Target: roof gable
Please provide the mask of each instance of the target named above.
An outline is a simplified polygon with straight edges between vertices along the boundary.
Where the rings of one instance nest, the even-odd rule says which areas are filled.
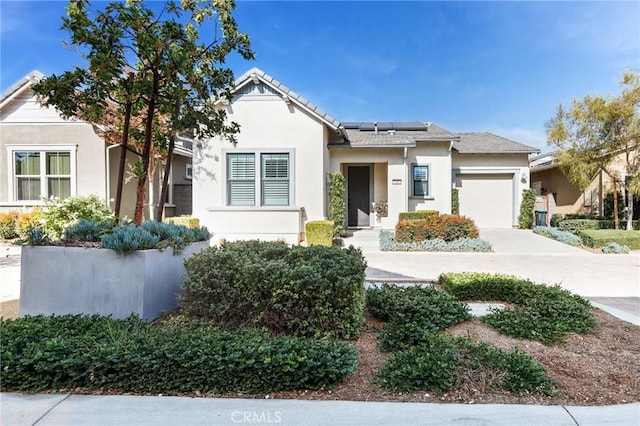
[[[333,129],[338,131],[340,123],[334,118],[322,110],[312,103],[296,93],[271,76],[258,68],[254,67],[235,80],[232,92],[237,93],[244,87],[249,84],[254,84],[261,82],[271,89],[270,92],[276,92],[286,103],[293,103]]]
[[[0,109],[4,108],[7,105],[13,100],[43,78],[45,75],[35,69],[13,85],[0,95]]]

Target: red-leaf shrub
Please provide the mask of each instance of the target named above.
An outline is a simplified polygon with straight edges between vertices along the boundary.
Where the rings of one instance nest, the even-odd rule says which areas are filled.
[[[396,242],[407,242],[420,241],[438,238],[448,242],[462,238],[476,238],[480,235],[474,222],[470,219],[463,216],[455,215],[429,215],[425,220],[415,221],[404,220],[397,223],[395,237]]]

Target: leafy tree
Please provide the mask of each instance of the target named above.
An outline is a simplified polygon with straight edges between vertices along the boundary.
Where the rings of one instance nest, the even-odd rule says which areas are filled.
[[[130,118],[140,118],[141,126],[137,130],[141,144],[135,174],[138,179],[134,223],[142,223],[148,178],[154,145],[166,155],[167,163],[162,193],[165,194],[173,149],[177,135],[187,131],[195,137],[206,138],[221,134],[233,143],[240,127],[235,123],[226,123],[226,110],[214,107],[215,98],[231,96],[230,88],[234,79],[232,71],[221,66],[229,54],[236,52],[245,59],[253,59],[248,36],[239,32],[231,12],[236,8],[233,0],[198,0],[166,1],[158,13],[145,5],[143,0],[129,0],[125,3],[113,1],[100,11],[91,10],[89,0],[70,0],[62,27],[71,34],[70,45],[77,48],[87,61],[87,66],[45,79],[35,91],[45,98],[45,103],[52,105],[68,116],[81,116],[91,122],[98,122],[108,108],[110,100],[116,103],[123,115],[123,147],[126,143]],[[161,218],[164,205],[162,195],[156,217]]]
[[[632,229],[633,205],[633,196],[640,194],[640,76],[636,73],[624,73],[621,84],[622,92],[616,97],[586,96],[580,100],[573,100],[570,111],[565,111],[561,104],[557,110],[556,116],[545,123],[549,144],[556,148],[556,157],[562,171],[583,192],[600,169],[609,176],[613,183],[613,192],[617,193],[620,185],[626,185],[628,195],[627,206],[627,230]],[[614,205],[613,209],[615,228],[619,227],[617,197],[613,197]]]

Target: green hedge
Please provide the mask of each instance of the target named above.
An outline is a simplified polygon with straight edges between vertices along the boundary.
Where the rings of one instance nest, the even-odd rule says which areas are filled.
[[[342,381],[357,367],[357,351],[352,345],[342,342],[313,340],[294,337],[270,337],[267,333],[254,331],[232,333],[200,328],[171,327],[163,328],[151,326],[134,317],[124,320],[115,320],[107,317],[67,316],[55,317],[29,317],[13,320],[0,319],[0,333],[2,340],[0,351],[0,379],[3,391],[61,391],[69,389],[106,389],[124,392],[164,393],[205,392],[221,393],[232,392],[254,393],[281,390],[318,388]]]
[[[439,211],[435,210],[420,210],[413,212],[400,212],[398,218],[399,221],[408,220],[423,220],[427,218],[432,215],[439,215]]]
[[[364,294],[363,286],[366,264],[361,251],[352,247],[345,249],[320,246],[304,247],[298,246],[290,247],[281,242],[239,241],[226,243],[220,247],[212,247],[190,257],[185,263],[187,274],[183,286],[183,295],[180,299],[184,314],[191,318],[212,321],[221,327],[230,329],[245,326],[266,327],[273,332],[304,336],[330,335],[341,338],[358,337],[363,320]]]
[[[616,243],[628,247],[633,250],[640,249],[640,231],[632,230],[631,231],[623,230],[606,229],[594,230],[582,230],[580,234],[583,244],[589,247],[600,248],[605,246],[609,243]]]
[[[503,333],[517,338],[538,340],[547,345],[562,343],[567,332],[588,333],[592,331],[596,324],[588,301],[557,286],[547,286],[543,284],[535,284],[528,280],[509,275],[482,273],[450,273],[440,275],[439,281],[445,291],[460,300],[502,301],[517,304],[514,308],[492,310],[490,314],[483,317],[482,321]]]
[[[518,219],[518,224],[521,229],[531,229],[534,224],[534,209],[536,197],[536,190],[532,188],[523,190],[522,199],[520,207],[520,213]]]
[[[332,246],[334,233],[334,221],[312,221],[305,224],[305,233],[307,245],[311,246],[313,245]]]
[[[459,214],[459,191],[456,187],[452,189],[452,195],[451,193],[452,199],[451,212],[454,216]]]
[[[429,215],[426,219],[417,221],[409,220],[402,220],[396,224],[395,242],[405,243],[435,239],[440,239],[449,242],[463,238],[478,238],[479,232],[474,222],[470,219],[463,216],[455,215]]]
[[[586,218],[578,219],[565,219],[560,220],[557,224],[557,226],[560,230],[571,232],[577,235],[582,231],[587,230],[610,229],[615,229],[615,224],[613,220],[605,219],[590,219]],[[640,221],[636,220],[631,223],[634,230],[640,230]],[[626,229],[626,221],[622,220],[619,223],[619,228],[622,230]]]
[[[490,391],[505,390],[515,394],[538,394],[553,395],[554,382],[546,374],[544,367],[518,348],[508,351],[493,347],[485,343],[473,343],[469,338],[455,338],[449,335],[441,335],[431,334],[419,345],[394,354],[386,361],[378,375],[377,381],[384,387],[396,391],[431,391],[439,393],[447,391],[454,387],[466,389],[473,387],[482,387]]]

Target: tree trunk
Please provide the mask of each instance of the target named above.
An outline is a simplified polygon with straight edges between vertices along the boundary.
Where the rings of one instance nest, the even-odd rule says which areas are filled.
[[[124,180],[125,165],[126,161],[129,129],[130,127],[131,110],[132,106],[131,102],[127,102],[125,109],[124,123],[121,146],[121,151],[118,175],[114,213],[117,221],[119,221]]]
[[[619,228],[618,202],[618,188],[616,179],[614,177],[613,182],[613,202],[614,224],[614,229],[618,230]]]
[[[627,221],[626,230],[633,230],[633,223],[634,207],[633,202],[634,204],[634,197],[631,191],[628,190],[627,193]]]
[[[159,83],[159,76],[154,73],[153,87],[148,104],[147,113],[145,120],[145,141],[142,156],[142,169],[141,174],[138,179],[137,189],[136,194],[137,196],[134,215],[134,225],[139,226],[142,224],[144,216],[144,204],[146,193],[146,188],[152,141],[153,120],[154,116]]]
[[[169,144],[167,154],[167,158],[164,170],[164,174],[161,189],[160,197],[156,213],[156,221],[161,222],[163,218],[163,213],[165,205],[165,202],[168,191],[168,185],[169,177],[171,172],[172,160],[174,150],[175,142],[175,136],[172,136],[169,141]]]

